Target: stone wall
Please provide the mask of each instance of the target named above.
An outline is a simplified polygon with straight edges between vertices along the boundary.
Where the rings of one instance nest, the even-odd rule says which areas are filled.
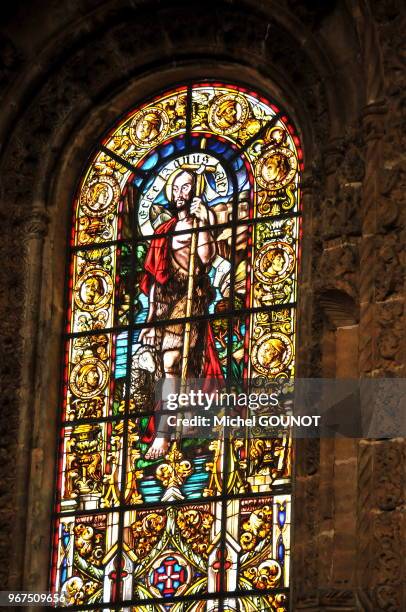
[[[4,10],[0,36],[0,93],[2,109],[0,120],[0,213],[1,219],[0,372],[2,403],[0,419],[0,585],[4,588],[46,589],[47,583],[62,332],[67,233],[72,192],[92,146],[114,119],[144,96],[179,80],[207,76],[244,81],[276,98],[294,119],[302,135],[305,153],[303,251],[300,285],[298,357],[301,376],[342,376],[347,344],[354,346],[353,376],[404,376],[403,218],[405,182],[404,145],[404,57],[401,44],[405,21],[401,0],[245,0],[192,3],[184,1],[125,0],[57,2],[38,0],[15,3]],[[310,442],[297,446],[295,537],[293,554],[295,610],[406,610],[404,583],[404,440]]]

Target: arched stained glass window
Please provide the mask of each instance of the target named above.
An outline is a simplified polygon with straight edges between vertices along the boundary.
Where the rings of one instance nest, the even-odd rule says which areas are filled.
[[[289,610],[289,582],[291,495],[291,456],[289,435],[259,436],[258,423],[230,435],[221,433],[205,437],[197,425],[196,435],[183,435],[184,422],[158,427],[167,408],[155,398],[157,380],[217,379],[222,386],[248,383],[250,390],[270,379],[291,379],[295,373],[294,338],[302,156],[299,140],[287,116],[275,104],[245,87],[208,81],[171,89],[130,111],[99,144],[80,181],[73,212],[62,409],[52,563],[52,589],[64,595],[67,605],[97,609],[130,609],[140,611]]]

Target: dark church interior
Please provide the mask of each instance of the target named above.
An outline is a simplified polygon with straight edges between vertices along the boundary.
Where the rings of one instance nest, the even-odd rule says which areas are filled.
[[[405,377],[404,271],[405,253],[404,227],[406,171],[404,152],[406,138],[405,5],[399,0],[71,0],[17,0],[2,4],[0,22],[0,217],[1,221],[0,366],[1,396],[0,433],[0,591],[49,592],[60,396],[63,383],[61,365],[69,266],[67,258],[74,194],[94,146],[109,127],[137,104],[179,84],[209,80],[240,83],[277,101],[296,125],[303,149],[301,252],[297,303],[296,376],[307,379],[401,379]],[[288,610],[314,612],[401,612],[406,610],[405,438],[404,414],[390,436],[338,436],[295,440],[293,457],[291,573]],[[180,610],[254,610],[227,606],[227,600],[211,608],[206,596],[201,607]],[[111,610],[170,610],[136,603],[129,607],[112,605]],[[108,605],[86,604],[83,609],[102,610]],[[288,609],[275,603],[274,612]]]

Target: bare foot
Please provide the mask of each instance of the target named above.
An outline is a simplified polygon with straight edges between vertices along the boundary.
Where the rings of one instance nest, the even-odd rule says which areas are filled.
[[[146,454],[145,459],[149,460],[153,460],[162,457],[167,453],[169,446],[169,440],[165,438],[161,437],[156,437],[152,445]]]

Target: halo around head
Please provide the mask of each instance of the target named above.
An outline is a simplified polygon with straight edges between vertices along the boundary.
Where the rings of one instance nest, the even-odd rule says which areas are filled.
[[[167,201],[171,203],[172,195],[172,187],[173,183],[179,175],[183,173],[192,174],[196,174],[196,183],[195,187],[196,193],[201,193],[203,185],[203,174],[198,175],[192,168],[184,168],[180,167],[175,170],[169,177],[166,183],[165,188],[165,193]]]

